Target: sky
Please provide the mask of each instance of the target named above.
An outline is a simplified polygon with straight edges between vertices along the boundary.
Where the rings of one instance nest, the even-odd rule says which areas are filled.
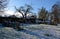
[[[60,0],[9,0],[9,2],[7,6],[6,10],[9,10],[5,12],[7,12],[7,14],[13,14],[15,12],[15,8],[13,7],[17,6],[15,7],[25,6],[27,4],[32,6],[33,8],[33,12],[37,14],[38,13],[38,9],[42,9],[40,8],[42,7],[46,8],[46,10],[50,11],[53,4],[54,4],[59,1],[60,1]]]
[[[33,8],[33,12],[37,12],[39,8],[43,7],[47,9],[48,11],[51,10],[52,5],[56,3],[56,2],[60,0],[10,0],[8,6],[8,10],[15,11],[14,6],[18,7],[23,6],[26,4],[31,5]]]

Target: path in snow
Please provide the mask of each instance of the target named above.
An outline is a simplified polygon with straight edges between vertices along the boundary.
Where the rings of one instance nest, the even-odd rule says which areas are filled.
[[[28,30],[22,30],[23,33],[24,31],[24,33],[36,36],[39,38],[49,39],[49,37],[42,36],[38,34]],[[58,39],[60,39],[60,38],[58,38],[53,36],[53,38]]]
[[[60,33],[58,30],[60,30],[59,28],[57,28],[58,26],[52,26],[52,25],[29,25],[29,26],[27,25],[26,26],[23,26],[25,28],[25,30],[21,31],[34,36],[33,35],[39,37],[39,38],[51,39],[51,38],[54,38],[54,39],[60,39],[60,36],[58,34],[55,33]],[[48,33],[48,34],[52,34],[52,36],[48,36],[48,37],[42,35],[38,35],[41,34],[41,31],[45,31],[46,34]],[[38,29],[40,27],[43,26],[45,29],[42,28],[43,30],[40,30]],[[35,30],[33,30],[34,28],[36,28]],[[45,34],[42,32],[42,34]],[[58,32],[56,32],[57,30]],[[32,29],[33,26],[33,29]],[[37,33],[40,32],[40,33]],[[48,32],[46,33],[46,32]],[[39,31],[38,31],[39,30]],[[37,32],[36,31],[37,31]],[[56,34],[56,35],[55,35]],[[57,35],[57,36],[56,36]]]

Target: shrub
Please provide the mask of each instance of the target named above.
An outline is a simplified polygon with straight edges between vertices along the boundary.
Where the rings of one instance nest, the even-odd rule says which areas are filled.
[[[5,22],[3,23],[4,27],[9,27],[13,28],[17,30],[22,30],[24,29],[20,27],[20,23],[18,22],[14,22],[8,23],[10,22]]]
[[[53,36],[50,34],[43,34],[46,36]]]

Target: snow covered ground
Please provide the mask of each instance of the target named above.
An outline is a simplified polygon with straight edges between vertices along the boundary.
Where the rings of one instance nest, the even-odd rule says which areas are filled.
[[[20,27],[24,28],[24,30],[18,31],[12,28],[6,27],[0,27],[0,39],[60,39],[60,26],[49,25],[41,24],[26,24],[28,25],[25,24]],[[1,25],[0,24],[0,26],[1,26]]]

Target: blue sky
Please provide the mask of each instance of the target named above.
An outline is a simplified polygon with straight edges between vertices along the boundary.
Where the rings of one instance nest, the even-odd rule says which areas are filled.
[[[58,1],[60,1],[60,0],[10,0],[10,1],[7,8],[9,9],[7,10],[15,11],[14,6],[19,7],[20,6],[24,6],[25,4],[29,4],[30,5],[34,8],[33,12],[36,13],[38,12],[38,8],[45,7],[49,12],[51,9],[52,5],[56,3]]]

